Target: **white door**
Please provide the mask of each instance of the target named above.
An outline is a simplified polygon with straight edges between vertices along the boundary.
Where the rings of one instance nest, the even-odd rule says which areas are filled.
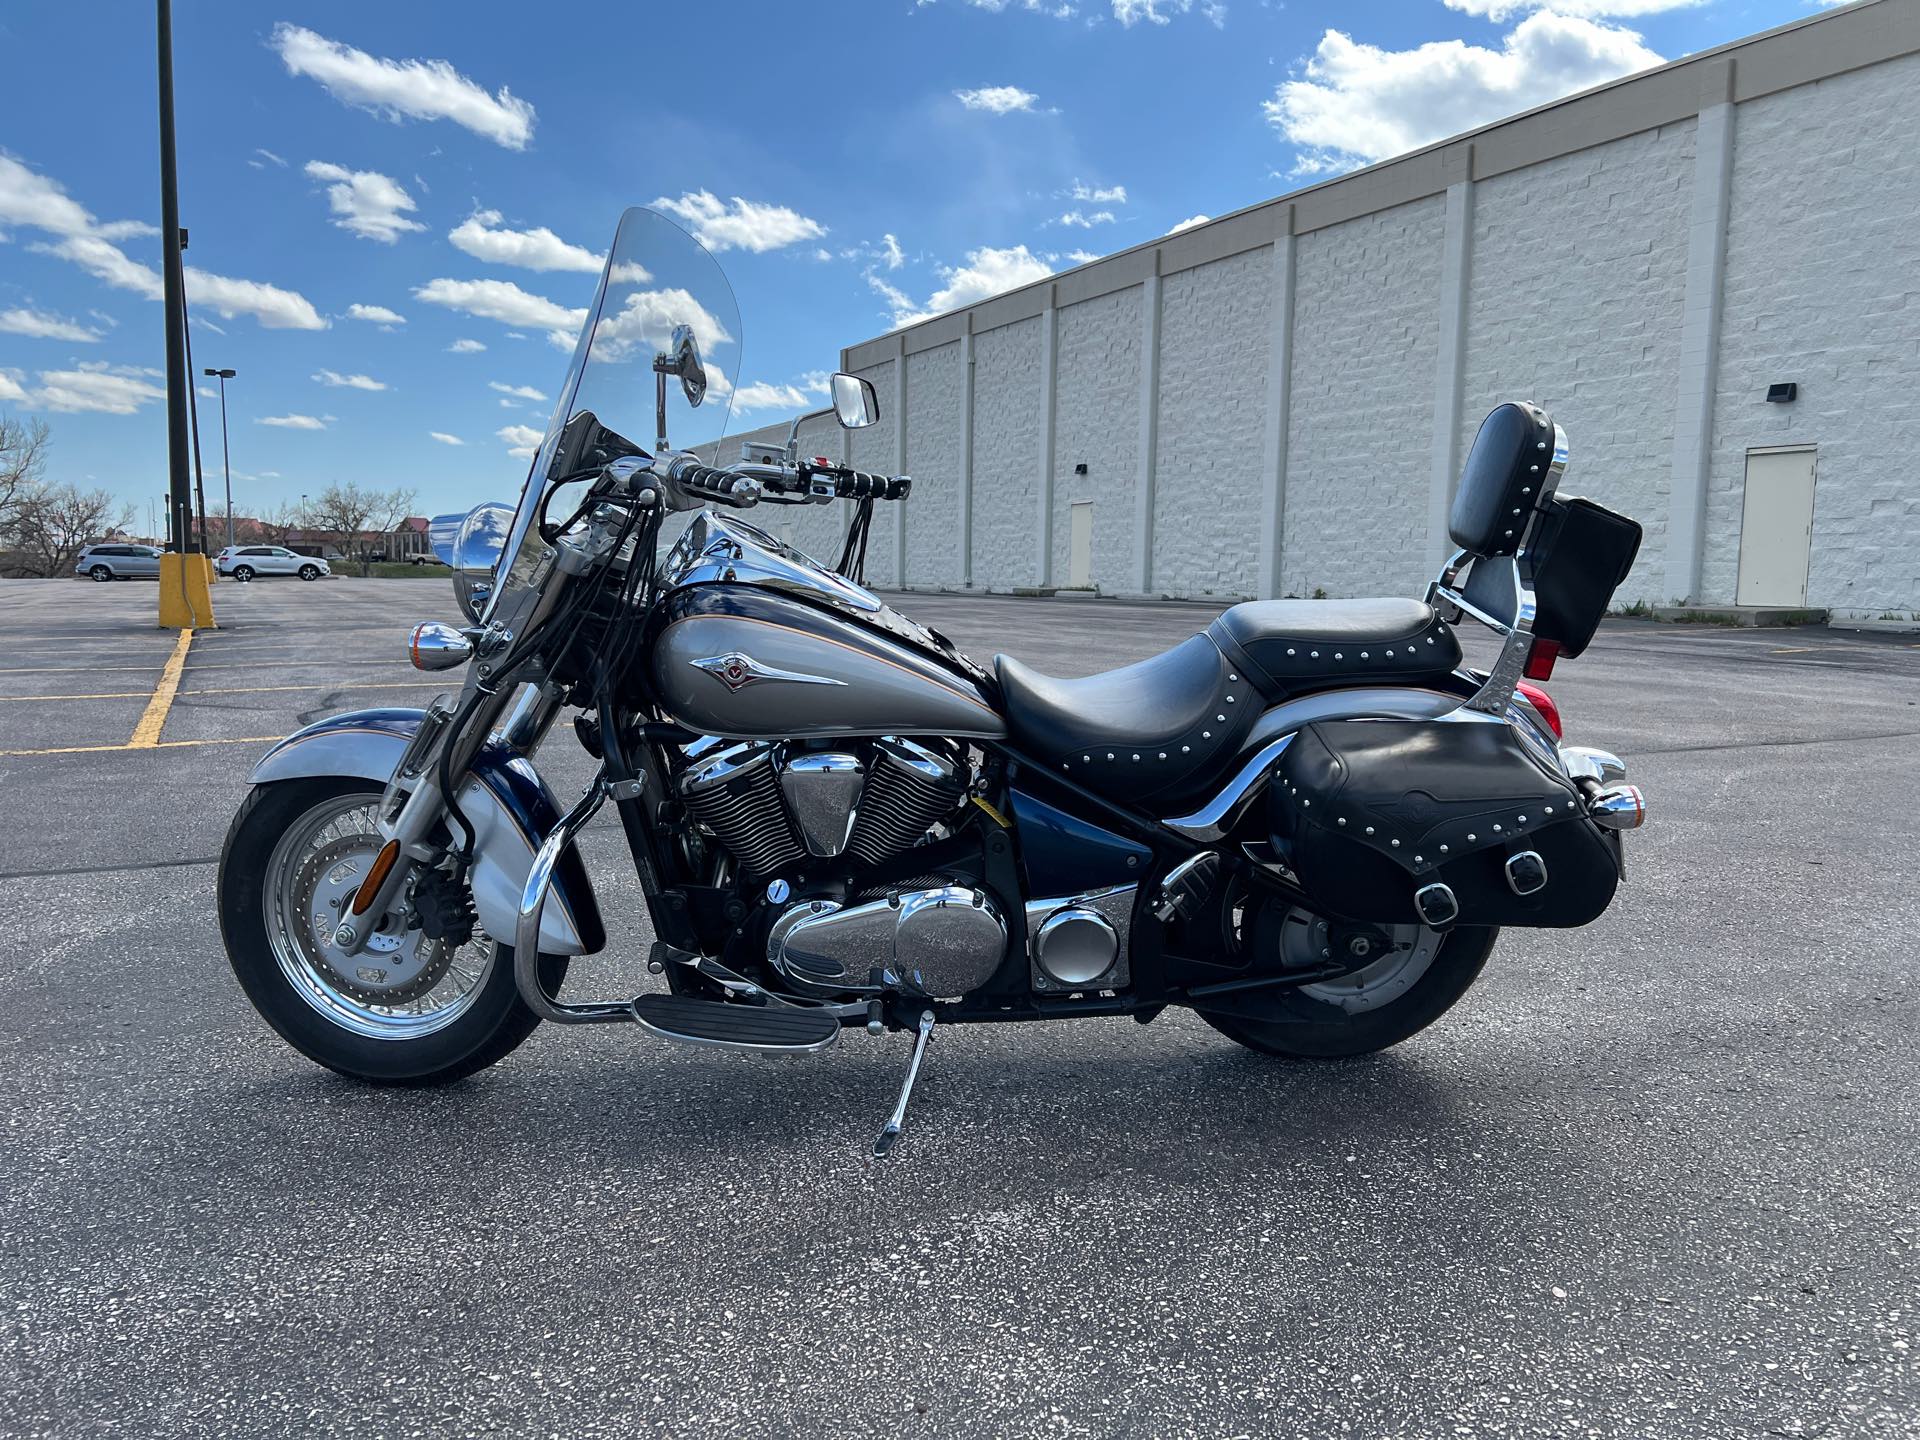
[[[1797,607],[1806,603],[1814,499],[1816,450],[1812,447],[1785,449],[1760,449],[1747,451],[1736,604]]]
[[[1091,587],[1091,533],[1094,506],[1092,502],[1074,502],[1070,509],[1069,562],[1069,588],[1084,589]]]

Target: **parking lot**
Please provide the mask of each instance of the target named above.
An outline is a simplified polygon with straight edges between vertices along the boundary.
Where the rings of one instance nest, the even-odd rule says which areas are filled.
[[[817,1060],[771,1059],[673,1047],[624,1029],[543,1030],[499,1067],[443,1092],[374,1091],[316,1069],[266,1030],[231,979],[216,930],[213,864],[253,760],[276,736],[338,709],[421,703],[445,685],[406,667],[403,636],[414,619],[455,617],[445,581],[220,584],[218,632],[156,631],[151,584],[0,583],[0,920],[13,975],[0,1026],[0,1432],[105,1435],[508,1435],[1911,1436],[1920,1432],[1920,1002],[1920,637],[1614,624],[1551,684],[1573,737],[1619,750],[1651,801],[1614,909],[1582,932],[1508,932],[1477,989],[1434,1029],[1377,1058],[1300,1068],[1244,1052],[1192,1017],[937,1032],[905,1138],[888,1163],[867,1154],[899,1081],[907,1040],[860,1036]],[[1077,674],[1143,657],[1204,624],[1203,606],[917,596],[902,604],[967,647]],[[647,935],[615,821],[603,814],[584,845],[615,939],[607,961],[576,964],[570,992],[641,985]],[[541,767],[569,801],[589,768],[559,729]]]

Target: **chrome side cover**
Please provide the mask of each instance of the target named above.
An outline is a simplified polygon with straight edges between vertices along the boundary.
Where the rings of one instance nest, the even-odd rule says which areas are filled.
[[[1126,885],[1087,892],[1079,895],[1032,900],[1024,906],[1031,957],[1031,982],[1036,991],[1049,993],[1122,989],[1130,983],[1129,952],[1131,917],[1138,886]]]
[[[821,899],[795,906],[776,921],[769,937],[769,962],[806,992],[875,993],[884,988],[902,988],[941,998],[962,996],[990,979],[1006,952],[1006,922],[985,894],[960,885],[908,892],[846,908]]]

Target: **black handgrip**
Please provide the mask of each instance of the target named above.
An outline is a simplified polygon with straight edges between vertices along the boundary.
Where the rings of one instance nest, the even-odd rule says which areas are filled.
[[[674,475],[675,481],[685,489],[710,496],[729,504],[750,505],[759,498],[761,488],[758,482],[723,470],[697,465],[692,465]]]
[[[911,481],[906,476],[892,477],[850,470],[837,471],[835,482],[836,495],[842,498],[857,499],[880,499],[895,500],[905,498],[910,491]]]

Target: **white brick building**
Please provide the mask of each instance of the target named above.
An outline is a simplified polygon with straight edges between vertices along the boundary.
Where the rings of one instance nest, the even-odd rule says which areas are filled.
[[[842,365],[873,380],[883,401],[880,426],[842,438],[830,421],[808,423],[806,447],[916,478],[912,500],[874,525],[868,576],[879,584],[997,589],[1091,585],[1107,593],[1221,597],[1416,592],[1437,566],[1457,465],[1480,417],[1503,398],[1535,399],[1569,431],[1573,461],[1566,486],[1640,519],[1647,539],[1619,601],[1803,604],[1861,617],[1920,608],[1920,0],[1870,0],[1678,62],[1051,277],[1046,281],[848,348]],[[835,550],[843,517],[834,510],[773,516],[815,554]],[[1769,385],[1797,385],[1793,401],[1768,402]]]

